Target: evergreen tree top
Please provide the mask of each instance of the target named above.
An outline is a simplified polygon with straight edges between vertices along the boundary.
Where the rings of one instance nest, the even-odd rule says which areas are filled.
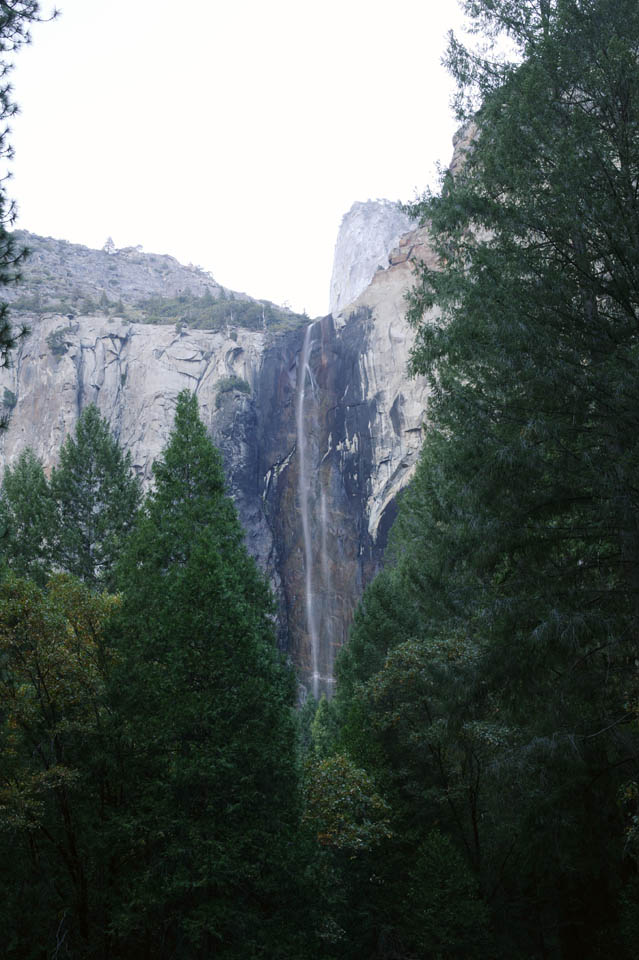
[[[53,556],[57,564],[92,585],[109,586],[114,563],[130,530],[139,505],[141,492],[139,482],[132,473],[130,453],[124,454],[95,405],[91,404],[84,408],[78,420],[74,434],[67,436],[61,449],[59,466],[52,471],[50,487],[57,514],[57,530],[53,537]]]
[[[153,472],[156,482],[155,498],[161,494],[164,498],[172,492],[178,493],[181,500],[194,500],[198,498],[223,495],[225,484],[221,456],[210,440],[199,414],[197,397],[188,390],[184,390],[178,395],[173,429],[167,446],[161,458],[154,463]]]

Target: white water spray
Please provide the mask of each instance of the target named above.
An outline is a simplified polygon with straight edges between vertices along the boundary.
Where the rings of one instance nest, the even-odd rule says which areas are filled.
[[[335,681],[333,676],[334,646],[333,611],[331,607],[333,592],[329,537],[330,493],[326,486],[330,481],[330,467],[325,462],[328,451],[320,461],[319,449],[324,440],[320,420],[322,409],[320,389],[314,378],[311,360],[313,348],[318,343],[312,339],[314,323],[310,323],[306,329],[299,361],[296,408],[296,425],[298,460],[298,496],[303,538],[306,627],[311,649],[311,691],[316,700],[323,693],[330,697],[333,693]]]
[[[310,524],[309,497],[308,456],[304,411],[307,379],[314,387],[309,362],[312,345],[311,339],[313,322],[306,329],[300,364],[296,416],[297,447],[299,458],[298,480],[299,484],[299,498],[302,526],[305,564],[305,597],[307,628],[310,636],[311,648],[313,696],[317,699],[319,695],[320,674],[319,669],[319,635],[315,613],[313,591],[313,556]]]

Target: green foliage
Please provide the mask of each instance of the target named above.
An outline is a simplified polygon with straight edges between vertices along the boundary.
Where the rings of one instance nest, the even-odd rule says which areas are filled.
[[[56,804],[59,787],[77,782],[81,774],[69,764],[75,737],[97,729],[104,690],[104,657],[109,656],[101,646],[100,637],[103,623],[115,604],[115,598],[95,596],[66,576],[54,577],[45,593],[29,582],[9,576],[3,583],[0,592],[0,647],[3,665],[1,684],[3,708],[3,743],[11,775],[4,766],[0,827],[29,831],[39,829],[51,800]]]
[[[113,568],[131,529],[140,501],[140,484],[131,471],[130,454],[124,455],[95,406],[89,404],[80,414],[74,436],[68,435],[61,449],[59,466],[52,471],[50,489],[56,512],[56,528],[51,537],[51,554],[56,565],[78,577],[92,587],[108,587],[112,584]]]
[[[17,106],[13,100],[13,89],[7,78],[12,67],[10,59],[23,44],[30,42],[29,25],[39,19],[40,6],[37,0],[12,0],[12,2],[3,4],[0,10],[0,74],[2,81],[0,85],[0,162],[4,163],[0,181],[0,285],[14,283],[20,278],[20,267],[27,254],[27,249],[18,243],[7,228],[14,222],[16,215],[15,204],[7,197],[6,184],[8,177],[5,165],[12,155],[12,148],[9,142],[10,129],[8,123],[17,111]],[[18,338],[26,333],[25,327],[17,333],[12,327],[7,303],[0,303],[0,367],[7,366],[10,360],[10,352],[15,346]]]
[[[64,570],[78,577],[93,588],[103,588],[112,584],[114,564],[131,529],[140,500],[140,485],[131,472],[129,455],[125,456],[95,407],[91,404],[80,415],[74,436],[68,436],[60,452],[60,465],[52,470],[50,483],[46,479],[42,465],[31,450],[23,451],[13,467],[6,467],[0,498],[0,558],[18,575],[28,577],[43,586],[52,570]]]
[[[225,495],[221,461],[199,418],[196,399],[185,393],[178,399],[175,428],[162,460],[155,465],[155,483],[126,548],[118,533],[121,600],[89,589],[107,578],[106,549],[90,552],[85,585],[66,575],[51,579],[45,591],[7,572],[0,585],[0,855],[4,898],[0,910],[0,933],[7,958],[34,960],[63,950],[72,956],[183,958],[266,956],[294,960],[316,955],[313,915],[303,861],[307,854],[299,831],[301,808],[293,710],[294,682],[275,647],[270,592],[246,551],[233,505]],[[124,462],[94,406],[83,413],[75,438],[68,438],[52,484],[57,498],[64,486],[85,500],[86,515],[99,518],[114,489],[110,474],[121,475]],[[38,460],[28,452],[5,478],[4,497],[29,520],[37,504],[55,505]],[[60,535],[71,564],[81,565],[85,553]],[[99,535],[109,542],[111,527],[107,523]]]
[[[305,819],[312,827],[319,844],[355,853],[369,849],[390,836],[388,821],[389,807],[376,791],[370,778],[363,770],[359,769],[344,755],[338,754],[310,763],[307,772]]]
[[[103,627],[117,600],[92,594],[87,588],[67,577],[54,578],[45,593],[29,582],[9,576],[0,585],[0,865],[3,896],[0,911],[0,933],[6,958],[29,960],[55,954],[62,943],[69,955],[88,956],[91,926],[102,927],[92,944],[108,943],[107,929],[100,921],[108,898],[107,888],[117,862],[116,849],[110,848],[110,875],[106,868],[109,832],[106,814],[109,795],[103,745],[111,721],[106,705],[106,687],[114,653],[104,644]]]
[[[636,869],[632,856],[632,790],[638,776],[636,637],[639,584],[636,477],[639,466],[639,355],[637,351],[639,114],[639,9],[635,3],[506,0],[465,4],[478,30],[512,38],[522,63],[504,64],[451,42],[448,61],[461,89],[457,106],[470,140],[462,165],[444,175],[441,194],[424,198],[414,209],[429,229],[438,264],[420,268],[408,311],[416,332],[412,367],[430,383],[429,427],[417,475],[402,504],[394,535],[394,562],[367,592],[340,664],[337,701],[342,744],[353,762],[366,768],[390,804],[395,870],[414,881],[383,901],[389,927],[404,946],[420,955],[473,956],[467,939],[475,916],[485,925],[488,905],[494,940],[479,938],[477,951],[510,958],[630,956]],[[437,828],[436,857],[457,862],[429,887],[424,873],[439,876],[434,864],[415,874],[414,850],[426,850]],[[436,888],[458,905],[447,917]],[[447,872],[459,878],[447,893],[443,877]]]
[[[11,410],[16,406],[17,400],[16,394],[12,391],[5,387],[3,393],[3,405],[6,409]]]
[[[244,549],[242,533],[231,501],[225,496],[221,461],[198,415],[196,398],[185,392],[178,399],[174,429],[163,458],[154,465],[155,483],[118,570],[124,599],[117,634],[121,658],[119,702],[139,751],[130,773],[135,784],[128,812],[142,840],[135,872],[130,881],[131,915],[122,918],[122,936],[133,945],[152,942],[154,957],[219,955],[236,958],[248,956],[297,957],[302,948],[285,912],[296,899],[294,885],[300,882],[294,856],[299,807],[292,708],[294,685],[276,650],[271,620],[272,602],[263,579]]]
[[[435,828],[420,845],[409,873],[408,893],[404,908],[404,920],[406,933],[421,955],[438,960],[459,957],[469,960],[486,957],[490,952],[488,929],[489,910],[480,897],[477,881],[449,838]]]
[[[200,329],[225,331],[229,328],[237,327],[255,330],[264,329],[288,329],[309,321],[307,318],[278,307],[267,301],[241,300],[233,296],[214,299],[209,291],[198,297],[188,292],[172,298],[162,297],[153,297],[138,301],[130,317],[143,322],[166,324],[180,324],[184,326]]]
[[[69,344],[68,339],[68,334],[74,332],[74,326],[64,326],[52,331],[47,335],[46,340],[48,346],[54,356],[62,356],[67,352]],[[61,305],[61,312],[67,312],[67,307]]]
[[[337,732],[335,713],[324,693],[317,704],[310,726],[310,731],[313,755],[320,760],[326,759],[334,753],[336,748]]]
[[[251,391],[250,386],[246,380],[236,376],[230,376],[221,379],[217,382],[216,387],[217,391],[216,396],[216,408],[219,409],[222,404],[224,395],[235,391],[249,395]]]
[[[5,468],[0,499],[0,555],[4,564],[8,565],[16,575],[29,578],[43,586],[49,572],[51,563],[51,543],[55,528],[55,509],[42,465],[31,450],[27,449],[21,453],[14,466]]]
[[[317,702],[312,696],[308,696],[299,706],[296,712],[297,730],[297,740],[300,757],[304,759],[312,748],[312,738],[311,727],[317,708]]]

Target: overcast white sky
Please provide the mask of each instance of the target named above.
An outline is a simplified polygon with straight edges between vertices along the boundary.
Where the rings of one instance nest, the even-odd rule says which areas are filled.
[[[33,29],[34,43],[18,53],[12,81],[21,112],[12,125],[16,156],[9,191],[18,200],[21,228],[100,248],[110,234],[118,247],[141,244],[147,252],[168,253],[209,270],[224,285],[316,315],[327,312],[333,249],[341,217],[355,200],[383,198],[409,200],[435,180],[435,161],[449,162],[455,125],[449,103],[453,86],[440,64],[448,30],[462,20],[455,0],[321,0],[187,0],[60,0],[61,18]]]

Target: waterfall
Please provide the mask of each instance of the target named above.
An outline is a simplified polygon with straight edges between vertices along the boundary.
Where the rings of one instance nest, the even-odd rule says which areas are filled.
[[[323,693],[330,697],[333,691],[334,599],[331,559],[332,546],[329,531],[329,516],[332,505],[330,494],[330,464],[327,451],[322,458],[319,451],[326,443],[330,449],[330,439],[323,435],[325,415],[320,388],[314,377],[311,356],[317,340],[313,341],[314,322],[307,326],[299,362],[296,405],[296,428],[298,459],[298,500],[302,530],[304,565],[304,594],[306,631],[310,644],[311,692],[316,699]]]
[[[306,329],[299,370],[296,418],[297,445],[299,461],[298,471],[299,499],[303,537],[305,569],[305,599],[307,628],[311,644],[312,688],[313,696],[318,699],[320,678],[319,663],[319,635],[314,607],[313,584],[313,554],[310,523],[308,461],[309,446],[305,425],[305,400],[307,380],[310,380],[313,388],[312,373],[309,364],[312,342],[311,338],[313,322]]]

